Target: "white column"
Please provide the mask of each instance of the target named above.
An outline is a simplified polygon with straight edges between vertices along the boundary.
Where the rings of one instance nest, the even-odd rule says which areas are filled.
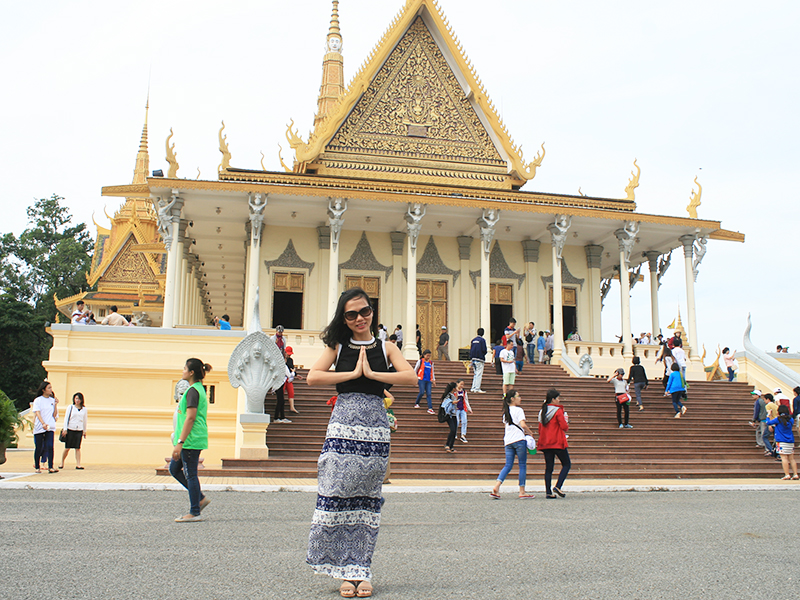
[[[694,234],[681,236],[679,239],[683,245],[685,258],[685,269],[687,304],[687,316],[688,334],[690,350],[694,356],[699,352],[696,327],[696,318],[695,295],[694,289],[695,277],[693,260],[694,256],[694,243],[697,238]]]
[[[188,291],[188,260],[186,252],[184,250],[181,255],[181,263],[180,278],[181,282],[180,291],[180,295],[178,304],[178,308],[176,312],[177,316],[177,322],[183,325],[187,324],[186,306]],[[185,243],[181,245],[185,247]]]
[[[591,319],[591,327],[586,329],[586,333],[590,336],[588,339],[595,342],[602,342],[602,324],[601,311],[602,305],[600,293],[601,267],[603,247],[598,245],[587,245],[584,248],[586,254],[588,273],[589,304]]]
[[[416,359],[419,355],[416,346],[415,334],[416,330],[417,314],[416,286],[417,266],[416,254],[417,242],[421,227],[421,221],[426,212],[426,205],[418,203],[409,203],[405,217],[407,225],[407,282],[406,315],[404,322],[403,349],[403,355],[408,359]]]
[[[490,265],[491,245],[495,233],[500,211],[496,209],[483,209],[482,215],[476,222],[480,229],[481,246],[480,307],[480,325],[484,330],[490,346],[493,342],[491,338],[490,293]]]
[[[162,236],[168,252],[167,257],[167,264],[166,281],[162,322],[162,328],[173,328],[175,319],[175,304],[176,280],[178,276],[179,261],[178,244],[180,233],[180,217],[183,201],[178,195],[180,190],[173,190],[170,204],[165,207],[165,215],[159,211],[160,228],[162,228]]]
[[[460,310],[460,321],[455,321],[454,330],[459,332],[459,335],[462,345],[469,342],[476,334],[477,327],[475,326],[474,315],[471,310],[473,293],[471,282],[469,276],[469,263],[471,255],[471,246],[474,238],[467,236],[459,236],[456,238],[459,246],[460,274],[459,280]]]
[[[383,309],[383,315],[381,319],[389,331],[391,331],[391,323],[401,323],[405,320],[402,309],[403,303],[403,296],[402,287],[403,277],[402,270],[406,233],[399,231],[391,231],[390,235],[392,251],[391,299],[390,302],[385,301],[382,303]]]
[[[525,301],[525,324],[529,321],[534,321],[535,327],[542,329],[542,325],[537,314],[537,297],[538,287],[540,283],[538,262],[539,258],[540,240],[534,240],[526,239],[521,242],[523,249],[523,258],[525,265],[526,272],[525,289],[526,300]]]
[[[327,326],[332,316],[328,312],[328,303],[327,292],[329,283],[328,279],[330,274],[327,269],[321,268],[318,269],[318,288],[320,291],[319,297],[321,301],[317,303],[318,308],[316,317],[317,321],[317,326],[312,324],[307,328],[311,329],[315,327],[320,330]],[[329,256],[331,248],[330,239],[330,227],[326,225],[317,227],[318,239],[318,260],[320,265],[329,265],[330,261]]]
[[[654,339],[660,333],[659,314],[658,291],[659,286],[658,261],[660,253],[656,251],[647,251],[645,254],[648,260],[650,276],[651,312],[651,332]]]
[[[571,218],[566,215],[558,215],[554,223],[547,225],[551,235],[552,250],[553,288],[553,316],[552,331],[554,343],[553,348],[553,357],[558,364],[564,351],[563,310],[562,270],[561,265],[563,248],[565,244],[568,230],[571,225]]]
[[[638,222],[627,222],[624,228],[616,230],[615,234],[619,242],[620,263],[619,270],[621,305],[621,320],[623,351],[623,355],[627,360],[633,357],[631,329],[630,302],[629,260],[639,227]]]
[[[328,216],[328,224],[330,228],[330,251],[328,289],[327,299],[328,315],[328,322],[335,312],[339,297],[339,241],[342,228],[344,221],[343,215],[347,208],[347,200],[341,198],[329,199]]]

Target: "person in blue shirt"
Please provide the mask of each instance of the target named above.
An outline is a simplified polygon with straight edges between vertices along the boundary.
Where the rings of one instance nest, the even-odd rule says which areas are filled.
[[[414,408],[416,409],[420,408],[419,402],[423,395],[426,395],[428,406],[428,414],[436,414],[432,407],[431,388],[435,383],[434,366],[432,361],[431,350],[426,349],[416,364],[414,370],[417,374],[419,391]]]
[[[230,319],[229,315],[225,314],[218,318],[218,326],[220,330],[231,330]]]
[[[544,364],[544,356],[546,341],[546,339],[543,331],[539,331],[537,341],[537,349],[539,357],[539,364]]]
[[[486,354],[487,354],[487,345],[483,336],[486,331],[482,328],[478,328],[476,337],[472,339],[470,347],[470,359],[474,374],[471,389],[470,391],[474,393],[485,393],[481,388],[482,378]]]
[[[672,396],[673,406],[676,412],[675,418],[681,418],[682,415],[686,413],[686,407],[682,404],[681,399],[685,392],[685,387],[678,362],[673,362],[670,375],[667,383],[666,392]]]
[[[778,410],[778,417],[774,419],[768,419],[765,423],[769,426],[774,426],[774,438],[776,443],[777,451],[780,456],[785,476],[781,479],[786,480],[792,479],[797,480],[799,479],[796,461],[794,457],[794,435],[792,428],[794,424],[794,420],[791,416],[791,412],[788,406],[781,405]],[[790,477],[790,466],[794,475]]]

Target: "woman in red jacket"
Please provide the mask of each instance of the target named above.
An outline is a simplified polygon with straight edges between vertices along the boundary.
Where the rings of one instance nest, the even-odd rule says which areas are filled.
[[[555,499],[553,492],[562,498],[566,496],[562,489],[563,485],[570,470],[571,464],[567,447],[568,416],[561,405],[553,403],[561,395],[554,387],[547,391],[546,399],[538,416],[539,441],[537,446],[544,454],[546,465],[544,477],[547,499]],[[561,469],[556,486],[551,489],[551,481],[556,455],[561,462]]]

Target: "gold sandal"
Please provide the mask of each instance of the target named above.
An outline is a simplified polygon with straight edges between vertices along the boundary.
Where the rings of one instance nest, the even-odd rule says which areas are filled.
[[[344,580],[341,585],[339,590],[341,597],[351,598],[356,596],[356,586],[354,582],[348,580]]]
[[[372,597],[373,589],[370,582],[366,580],[362,580],[364,581],[359,582],[356,593],[357,597],[361,598]]]

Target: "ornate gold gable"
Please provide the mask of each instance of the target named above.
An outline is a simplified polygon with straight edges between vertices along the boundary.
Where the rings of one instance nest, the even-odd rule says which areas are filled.
[[[134,286],[141,284],[157,286],[157,279],[152,267],[145,258],[145,254],[134,250],[134,246],[138,244],[133,235],[131,235],[106,270],[102,279],[103,284],[130,284]]]
[[[519,147],[514,144],[468,59],[436,2],[432,0],[408,0],[339,100],[316,125],[306,143],[289,126],[287,138],[295,153],[294,172],[511,190],[532,178],[544,155],[542,150],[533,162],[526,164]]]

